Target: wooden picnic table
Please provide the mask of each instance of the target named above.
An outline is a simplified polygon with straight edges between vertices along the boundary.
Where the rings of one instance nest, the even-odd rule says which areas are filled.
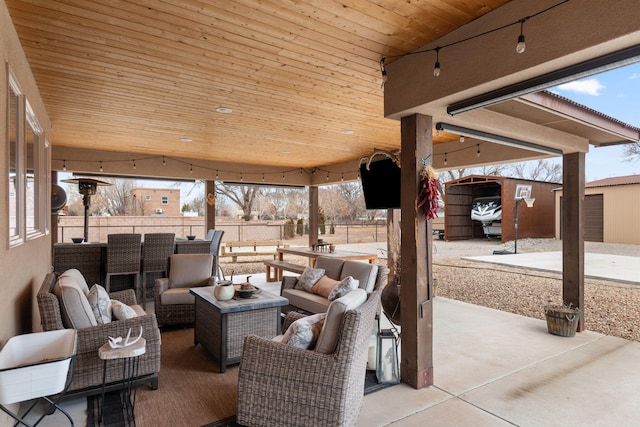
[[[375,263],[375,262],[378,257],[376,253],[368,253],[339,250],[332,252],[313,250],[307,247],[292,247],[284,248],[277,248],[278,255],[278,259],[283,262],[285,253],[286,254],[305,257],[309,258],[309,266],[314,267],[316,262],[317,258],[321,256],[349,260],[363,260],[367,261],[371,264]]]

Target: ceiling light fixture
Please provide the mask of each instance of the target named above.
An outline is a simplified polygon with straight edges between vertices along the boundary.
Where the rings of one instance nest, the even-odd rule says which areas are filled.
[[[342,130],[341,133],[345,135],[350,135],[354,134],[354,131],[353,130],[345,129],[346,130]]]
[[[228,114],[232,113],[233,110],[229,108],[225,107],[219,107],[215,109],[216,112],[224,114]]]
[[[183,143],[192,142],[192,138],[185,137],[181,137],[183,138],[180,138],[180,142],[185,142]]]

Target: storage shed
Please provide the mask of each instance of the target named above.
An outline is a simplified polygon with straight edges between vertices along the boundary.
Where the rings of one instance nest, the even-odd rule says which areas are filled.
[[[518,209],[518,238],[536,237],[541,238],[553,238],[555,234],[555,202],[553,190],[557,189],[561,184],[496,176],[469,175],[465,177],[445,183],[445,214],[444,218],[445,228],[444,240],[461,240],[486,237],[481,221],[472,220],[471,211],[474,200],[481,197],[500,196],[502,211],[501,229],[495,234],[504,242],[515,239],[514,222],[516,201],[516,189],[531,188],[530,198],[535,198],[534,206],[530,208],[524,203],[520,203]]]
[[[640,221],[639,217],[640,207],[640,175],[629,175],[631,176],[614,177],[590,182],[585,184],[585,197],[583,205],[584,215],[584,239],[587,241],[624,244],[640,244]],[[562,199],[562,188],[555,190],[556,207],[555,211],[556,233],[556,238],[561,239],[562,235],[561,213]]]

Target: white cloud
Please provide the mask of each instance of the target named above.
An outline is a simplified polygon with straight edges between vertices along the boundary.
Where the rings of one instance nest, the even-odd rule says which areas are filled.
[[[636,73],[633,73],[629,78],[629,80],[633,80],[639,78],[640,78],[640,74]]]
[[[594,96],[598,96],[602,93],[599,92],[606,87],[595,78],[586,80],[576,81],[560,85],[557,87],[561,90],[568,91],[590,95]]]

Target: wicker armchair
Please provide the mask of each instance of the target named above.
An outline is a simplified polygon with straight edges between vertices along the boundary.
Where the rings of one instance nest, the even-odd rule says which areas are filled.
[[[379,303],[380,293],[373,291],[362,305],[345,313],[342,319],[342,327],[334,354],[323,354],[310,350],[306,350],[252,335],[245,338],[238,383],[238,405],[237,420],[239,424],[249,426],[351,426],[356,424],[362,404],[369,341]],[[285,327],[303,314],[292,312],[287,315]]]
[[[102,385],[103,361],[98,356],[98,349],[104,344],[108,342],[108,337],[125,336],[130,327],[133,331],[138,331],[143,326],[143,335],[146,340],[146,353],[140,357],[139,374],[138,384],[148,382],[153,390],[158,389],[158,373],[160,369],[160,333],[154,313],[125,320],[120,320],[81,329],[77,329],[77,349],[75,374],[66,396],[100,394]],[[64,329],[59,300],[54,291],[54,289],[59,273],[48,273],[45,278],[37,294],[37,299],[43,330],[47,331]],[[106,382],[111,385],[108,389],[119,386],[122,376],[122,366],[117,364],[108,364]],[[130,306],[136,304],[135,292],[132,288],[122,291],[110,293],[110,298],[118,300]]]

